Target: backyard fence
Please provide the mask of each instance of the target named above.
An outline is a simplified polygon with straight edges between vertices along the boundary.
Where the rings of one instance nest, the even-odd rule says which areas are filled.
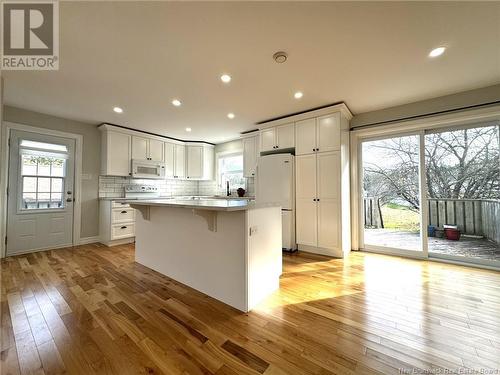
[[[444,224],[457,225],[462,234],[469,235],[483,236],[497,243],[500,243],[500,200],[478,199],[454,199],[428,198],[428,217],[429,225],[433,225],[441,229]],[[383,222],[378,205],[378,199],[375,197],[366,197],[364,200],[364,219],[365,227],[378,228],[383,228]]]

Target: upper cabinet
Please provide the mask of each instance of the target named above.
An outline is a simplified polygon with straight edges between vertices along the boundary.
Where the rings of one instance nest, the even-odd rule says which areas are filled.
[[[212,180],[214,177],[214,146],[203,144],[188,144],[186,147],[186,179],[203,180]]]
[[[210,144],[178,141],[122,128],[106,124],[99,127],[102,132],[102,145],[101,174],[113,176],[131,176],[131,163],[132,159],[159,162],[165,164],[165,178],[204,180],[214,180],[214,146]]]
[[[131,135],[118,131],[103,131],[101,139],[101,175],[118,176],[129,176],[131,171]]]
[[[269,151],[280,149],[286,149],[295,147],[295,137],[294,124],[290,123],[271,128],[267,128],[260,131],[260,151],[264,152]]]
[[[256,167],[259,154],[259,146],[258,142],[259,138],[258,134],[242,138],[243,148],[243,163],[244,161],[243,169],[243,173],[244,177],[254,177],[256,172]]]
[[[138,136],[133,135],[132,138],[132,159],[141,160],[149,160],[163,162],[164,160],[164,149],[163,142],[159,140],[155,139]]]
[[[340,150],[341,125],[340,113],[335,113],[330,115],[298,121],[295,126],[296,142],[296,155],[301,155],[319,152],[335,151]]]

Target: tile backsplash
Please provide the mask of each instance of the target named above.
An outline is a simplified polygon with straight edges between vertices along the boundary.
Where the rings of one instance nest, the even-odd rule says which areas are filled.
[[[161,196],[184,195],[209,195],[226,194],[225,189],[219,190],[216,181],[208,181],[168,180],[135,179],[128,177],[99,176],[99,198],[119,198],[124,197],[124,186],[134,184],[153,185],[159,187]],[[247,191],[246,196],[255,196],[254,178],[247,178]],[[237,195],[235,191],[232,188],[232,195]]]
[[[125,177],[99,176],[99,198],[117,198],[124,197],[124,186],[133,184],[144,185],[153,185],[159,187],[161,196],[182,195],[198,195],[198,181],[178,180],[163,180],[137,179]]]

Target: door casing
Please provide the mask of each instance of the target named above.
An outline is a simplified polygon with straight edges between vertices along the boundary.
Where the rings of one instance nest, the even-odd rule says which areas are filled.
[[[70,133],[27,125],[4,121],[1,126],[0,183],[0,194],[2,194],[2,202],[7,202],[7,191],[9,156],[10,150],[9,144],[10,132],[14,130],[50,135],[73,139],[75,140],[75,144],[74,195],[75,199],[73,213],[74,217],[73,224],[73,245],[77,245],[82,242],[81,235],[81,204],[82,158],[83,136],[79,134]],[[3,203],[0,209],[0,258],[5,257],[6,251],[5,241],[7,221],[7,205]]]

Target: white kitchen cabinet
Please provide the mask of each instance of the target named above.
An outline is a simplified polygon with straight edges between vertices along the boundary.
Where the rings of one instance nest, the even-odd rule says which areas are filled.
[[[274,128],[270,128],[260,131],[260,141],[261,143],[260,148],[263,152],[272,150],[276,148],[276,129]]]
[[[295,127],[294,123],[290,123],[276,127],[276,149],[284,149],[291,148],[295,147]]]
[[[244,177],[254,177],[256,172],[256,168],[258,157],[258,135],[253,135],[242,139],[243,145],[243,159],[244,163],[243,170]]]
[[[133,242],[135,239],[135,209],[131,208],[129,204],[120,201],[104,200],[99,201],[99,208],[100,216],[99,220],[100,224],[100,242],[108,246],[120,245],[121,244]]]
[[[185,176],[185,145],[181,144],[175,144],[174,147],[174,178],[184,178]]]
[[[264,129],[260,131],[260,151],[269,151],[281,149],[295,148],[295,127],[294,123],[290,123],[270,128]]]
[[[101,175],[118,176],[129,176],[131,171],[131,135],[122,132],[106,130],[102,132],[101,143]]]
[[[150,139],[149,142],[149,154],[150,160],[163,162],[164,160],[164,145],[163,147],[164,142],[159,140],[154,139]]]
[[[141,160],[148,160],[164,162],[163,142],[159,140],[144,137],[136,136],[132,136],[132,159]]]
[[[165,170],[165,177],[168,178],[173,178],[174,176],[175,164],[175,144],[169,142],[165,142],[164,145]]]
[[[141,160],[149,160],[148,145],[148,139],[143,137],[136,136],[132,136],[132,159]]]
[[[341,142],[340,138],[341,132],[341,126],[340,113],[336,113],[334,114],[317,118],[317,151],[320,152],[336,151],[340,150],[340,146]]]
[[[187,164],[187,172],[186,177],[189,179],[201,179],[203,176],[203,146],[193,145],[186,146]]]
[[[320,152],[336,151],[340,149],[340,113],[335,113],[335,114],[314,118],[302,120],[297,122],[295,127],[296,141],[296,155],[301,155]]]
[[[304,155],[295,158],[296,166],[296,237],[297,243],[312,246],[317,246],[317,215],[316,192],[316,155]]]
[[[214,180],[214,146],[206,144],[186,144],[186,178],[192,180]]]
[[[296,140],[296,155],[312,154],[316,152],[317,143],[316,138],[316,118],[299,121],[295,124]]]
[[[327,251],[332,250],[338,250],[340,243],[340,223],[339,219],[340,211],[339,201],[340,197],[340,151],[309,154],[296,156],[296,201],[297,243],[304,245],[320,248]]]

